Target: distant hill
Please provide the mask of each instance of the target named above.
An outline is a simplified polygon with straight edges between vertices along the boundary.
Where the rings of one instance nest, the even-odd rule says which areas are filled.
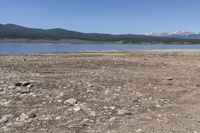
[[[153,33],[147,33],[144,35],[159,37],[163,37],[174,38],[189,39],[200,39],[200,33],[189,32],[185,31],[179,31],[171,33],[167,32]]]
[[[42,42],[63,43],[122,43],[126,44],[129,43],[134,44],[139,43],[144,44],[142,43],[155,44],[200,44],[200,39],[183,39],[177,38],[159,37],[143,35],[134,35],[130,34],[118,35],[107,34],[89,33],[85,33],[73,31],[62,29],[57,28],[53,29],[43,29],[29,28],[12,24],[5,24],[7,25],[0,24],[0,42],[6,43],[13,42],[26,42],[24,43],[31,42]]]

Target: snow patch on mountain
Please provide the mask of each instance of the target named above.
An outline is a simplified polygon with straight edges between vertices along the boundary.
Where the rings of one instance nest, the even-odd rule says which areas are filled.
[[[151,33],[146,33],[143,35],[154,36],[164,37],[173,36],[183,36],[184,37],[185,36],[196,35],[200,34],[200,33],[191,32],[183,31],[177,31],[175,32],[171,32],[173,33],[167,32],[161,32],[157,33],[149,32]]]

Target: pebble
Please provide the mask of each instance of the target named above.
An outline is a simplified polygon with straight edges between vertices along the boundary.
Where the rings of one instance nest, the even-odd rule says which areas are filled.
[[[115,106],[110,106],[111,111],[112,110],[115,110]]]
[[[132,113],[126,109],[119,109],[117,112],[118,115],[131,115]]]
[[[34,109],[26,113],[29,118],[34,118],[38,115],[35,114],[39,111],[36,109]]]
[[[142,132],[142,129],[137,129],[136,132],[138,133]]]
[[[22,113],[19,117],[18,119],[17,117],[17,121],[24,121],[28,119],[30,117],[24,113]]]
[[[7,123],[8,122],[8,118],[4,116],[0,119],[0,123]]]
[[[61,116],[58,116],[54,119],[59,120],[61,119]]]
[[[105,95],[108,95],[109,94],[109,90],[107,88],[105,91]]]
[[[75,98],[71,98],[69,99],[64,101],[65,106],[67,104],[74,105],[78,102],[77,101]]]
[[[5,107],[9,107],[9,106],[11,102],[11,100],[2,99],[0,102],[0,105]]]
[[[14,86],[9,86],[8,89],[13,90],[17,87],[13,85]]]
[[[158,108],[161,108],[162,106],[158,104],[156,104],[157,109]]]
[[[23,84],[19,82],[20,83],[16,83],[15,86],[18,87],[22,86]]]
[[[91,111],[90,114],[90,116],[95,117],[96,116],[96,112],[95,111]]]
[[[29,82],[25,82],[21,84],[25,87],[29,87],[28,86],[30,87],[31,83]]]
[[[25,94],[30,93],[30,89],[28,88],[24,89],[22,89],[21,92],[21,94]]]
[[[74,106],[76,107],[73,107],[73,110],[76,112],[80,111],[82,109],[78,106]]]
[[[116,117],[113,117],[109,119],[109,122],[112,122],[116,120]]]
[[[174,79],[171,77],[167,77],[167,80],[172,81]]]

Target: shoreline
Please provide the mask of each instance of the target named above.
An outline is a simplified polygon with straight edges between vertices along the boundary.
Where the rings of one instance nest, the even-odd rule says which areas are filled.
[[[200,49],[161,49],[157,50],[95,50],[77,51],[61,52],[45,52],[31,53],[27,54],[29,53],[24,53],[8,54],[1,54],[0,52],[0,56],[30,56],[45,55],[57,55],[72,54],[80,54],[95,53],[93,54],[98,53],[119,53],[123,52],[121,53],[138,52],[156,52],[154,53],[161,52],[159,53],[174,52],[200,52]]]

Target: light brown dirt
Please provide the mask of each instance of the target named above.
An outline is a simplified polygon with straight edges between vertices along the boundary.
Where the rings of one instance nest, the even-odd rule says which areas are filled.
[[[21,133],[122,133],[200,133],[200,52],[196,51],[122,51],[120,52],[99,52],[77,53],[34,55],[0,56],[0,121],[5,118],[8,120],[0,122],[0,132]],[[77,101],[71,105],[65,101],[73,97]],[[28,82],[32,86],[14,86],[18,83],[23,83]],[[32,110],[32,115],[29,114]]]

